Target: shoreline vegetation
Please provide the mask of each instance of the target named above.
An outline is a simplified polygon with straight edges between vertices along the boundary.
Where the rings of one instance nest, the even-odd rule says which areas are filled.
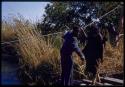
[[[2,28],[1,32],[2,32],[1,38],[2,42],[16,40],[20,40],[16,43],[9,43],[9,47],[8,44],[2,44],[2,60],[6,60],[7,61],[11,60],[9,64],[13,63],[14,60],[17,60],[16,63],[17,64],[21,65],[19,66],[25,65],[19,69],[18,70],[18,76],[21,81],[25,84],[34,85],[32,84],[47,85],[51,85],[60,78],[61,69],[60,68],[60,49],[62,41],[60,38],[61,38],[61,35],[54,35],[46,37],[40,37],[42,36],[32,23],[22,18],[12,18],[14,22],[10,22],[2,21]],[[117,47],[113,48],[109,43],[109,42],[106,43],[106,47],[104,53],[104,61],[102,65],[100,67],[100,73],[105,76],[106,75],[110,75],[114,74],[118,72],[123,74],[123,44],[124,46],[123,42],[124,40],[125,39],[121,38]],[[82,73],[83,73],[85,65],[85,61],[84,63],[83,66],[77,55],[74,52],[74,69]],[[74,79],[80,79],[84,78],[84,76],[75,71],[74,72]],[[22,38],[27,38],[29,37],[31,39],[26,40],[22,40]],[[4,57],[7,55],[9,55],[8,57]]]

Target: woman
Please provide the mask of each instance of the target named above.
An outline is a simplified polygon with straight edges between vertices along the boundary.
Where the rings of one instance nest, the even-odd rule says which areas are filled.
[[[99,30],[95,24],[93,24],[89,29],[88,36],[86,37],[87,41],[87,43],[85,47],[82,51],[85,56],[86,61],[86,65],[85,74],[87,74],[87,75],[92,81],[92,85],[94,85],[96,81],[96,76],[99,81],[100,81],[99,77],[99,73],[98,71],[100,62],[103,62],[103,46],[105,42],[102,37],[99,31]]]

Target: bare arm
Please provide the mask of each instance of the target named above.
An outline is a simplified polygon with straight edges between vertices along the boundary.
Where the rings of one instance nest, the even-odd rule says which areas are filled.
[[[73,45],[73,48],[75,52],[79,55],[82,60],[86,59],[85,58],[85,57],[80,49],[76,40],[75,39],[77,38],[74,38],[74,41],[72,45]]]

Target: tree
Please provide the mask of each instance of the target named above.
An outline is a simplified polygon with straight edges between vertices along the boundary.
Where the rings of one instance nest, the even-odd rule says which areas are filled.
[[[103,15],[114,8],[115,7],[119,4],[121,3],[119,2],[52,2],[52,3],[47,5],[45,9],[45,13],[47,14],[44,15],[44,19],[41,24],[40,22],[39,25],[40,29],[42,29],[42,33],[45,34],[49,33],[50,32],[55,32],[62,31],[66,28],[62,28],[65,27],[65,25],[69,27],[70,28],[72,28],[73,25],[76,24],[83,27],[93,21],[90,19],[97,18]],[[120,13],[119,9],[113,12],[109,15],[102,19],[101,21],[103,24],[104,26],[104,23],[109,21],[113,21],[117,28],[118,26],[118,21],[120,17]]]

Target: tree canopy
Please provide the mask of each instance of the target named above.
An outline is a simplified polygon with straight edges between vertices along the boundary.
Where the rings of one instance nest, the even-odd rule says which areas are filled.
[[[120,4],[122,2],[84,2],[86,1],[82,2],[70,2],[66,1],[68,2],[52,2],[45,7],[45,9],[44,20],[40,23],[37,24],[38,28],[42,30],[42,34],[46,34],[51,32],[51,33],[60,31],[64,31],[66,29],[65,25],[69,27],[71,29],[74,24],[76,24],[83,27],[93,21],[91,20],[94,19],[98,18],[111,10]],[[121,11],[120,9],[122,8],[120,8],[116,10],[101,20],[100,20],[103,24],[107,22],[111,22],[111,20],[118,29],[118,24],[120,17]]]

